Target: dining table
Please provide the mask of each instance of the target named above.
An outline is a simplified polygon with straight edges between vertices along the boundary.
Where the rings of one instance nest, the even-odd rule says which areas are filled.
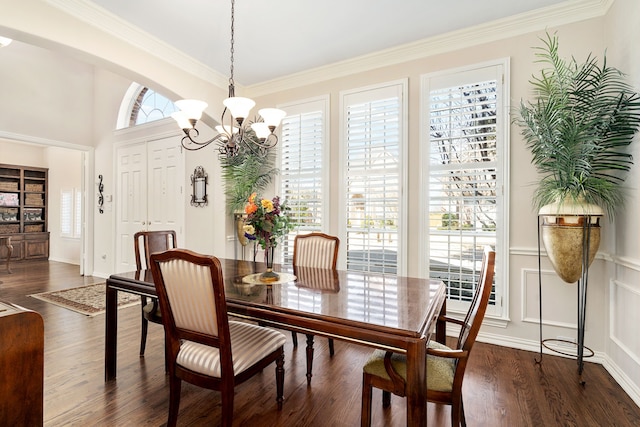
[[[228,314],[268,325],[306,334],[307,337],[321,336],[404,354],[407,362],[406,394],[407,426],[426,426],[426,350],[428,341],[434,336],[438,342],[444,342],[445,335],[444,322],[439,322],[438,317],[446,311],[446,289],[443,281],[364,271],[299,268],[284,264],[274,266],[281,278],[272,283],[260,283],[259,274],[266,269],[262,262],[219,258],[222,267],[227,308]],[[117,292],[125,292],[152,297],[158,297],[150,269],[113,274],[106,281],[105,362],[105,381],[115,380],[117,347]],[[308,345],[313,346],[313,341],[308,339]]]

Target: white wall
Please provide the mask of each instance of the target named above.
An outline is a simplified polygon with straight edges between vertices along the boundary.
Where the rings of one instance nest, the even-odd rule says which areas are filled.
[[[640,406],[640,346],[640,334],[637,329],[640,324],[640,237],[640,225],[638,221],[640,213],[640,165],[637,164],[640,158],[640,144],[634,144],[633,153],[636,164],[627,182],[630,198],[624,209],[620,210],[615,227],[611,273],[605,286],[604,304],[606,309],[604,336],[607,359],[605,365],[615,378],[629,389]],[[640,38],[640,2],[633,0],[616,0],[605,22],[605,35],[608,57],[615,66],[628,74],[628,79],[636,89],[640,91],[640,56],[637,42]]]
[[[49,259],[74,264],[80,264],[81,250],[80,238],[61,237],[61,190],[80,190],[82,186],[82,155],[80,151],[56,147],[44,148],[49,170],[48,177],[48,229],[50,233],[50,242]]]

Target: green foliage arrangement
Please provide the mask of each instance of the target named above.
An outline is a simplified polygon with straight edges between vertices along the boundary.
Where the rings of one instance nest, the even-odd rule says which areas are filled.
[[[238,155],[230,157],[220,157],[222,172],[222,177],[224,181],[227,211],[231,214],[243,211],[246,203],[250,195],[255,192],[259,192],[265,189],[266,187],[279,172],[275,165],[276,150],[269,150],[265,153],[253,150],[248,145],[241,148]]]
[[[532,101],[520,103],[519,116],[513,120],[521,126],[524,139],[533,156],[533,163],[542,177],[539,182],[534,197],[534,204],[538,209],[548,204],[565,200],[582,201],[600,206],[613,219],[615,209],[623,203],[622,184],[633,162],[632,155],[624,148],[632,143],[640,124],[640,97],[625,80],[624,74],[617,69],[607,65],[605,55],[602,66],[591,53],[582,64],[573,59],[560,58],[558,52],[558,37],[547,34],[542,47],[535,47],[537,62],[545,65],[538,77],[534,75],[530,81],[536,95]]]

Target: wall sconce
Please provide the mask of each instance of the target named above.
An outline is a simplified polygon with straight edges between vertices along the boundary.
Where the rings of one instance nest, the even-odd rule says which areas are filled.
[[[191,176],[192,193],[191,204],[192,206],[201,207],[208,205],[206,188],[207,184],[208,176],[204,170],[202,166],[197,166]]]

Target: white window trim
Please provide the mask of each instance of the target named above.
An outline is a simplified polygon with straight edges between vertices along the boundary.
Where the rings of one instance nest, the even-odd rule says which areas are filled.
[[[429,151],[426,147],[430,128],[429,120],[425,113],[429,110],[429,96],[424,95],[429,92],[429,79],[489,67],[502,67],[502,84],[498,84],[501,103],[498,107],[500,116],[504,118],[502,125],[498,127],[497,131],[503,134],[503,145],[498,152],[498,164],[503,170],[504,184],[502,188],[498,188],[502,193],[504,207],[502,211],[502,231],[497,235],[496,246],[496,274],[502,279],[499,296],[500,302],[496,301],[496,305],[488,307],[486,316],[495,321],[494,326],[504,326],[509,320],[509,223],[509,194],[510,172],[509,163],[510,131],[510,93],[509,89],[510,79],[510,58],[507,57],[472,65],[421,75],[420,99],[420,142],[419,146],[420,164],[420,188],[427,188],[429,176]],[[428,227],[429,219],[428,213],[425,208],[427,191],[420,191],[420,219],[419,230],[420,236],[428,236],[429,231]],[[423,278],[429,278],[428,264],[424,262],[429,253],[429,240],[421,237],[419,248],[420,272]],[[465,313],[468,305],[456,304],[447,301],[447,309],[454,313]]]
[[[338,229],[340,238],[344,243],[344,250],[339,251],[338,264],[338,269],[346,269],[346,261],[347,257],[346,242],[347,228],[344,216],[347,208],[345,189],[342,184],[346,180],[347,126],[344,111],[346,105],[345,98],[350,95],[371,90],[400,85],[402,89],[401,109],[399,154],[400,158],[399,172],[400,182],[400,204],[399,211],[397,269],[397,274],[404,276],[407,272],[406,254],[407,250],[407,221],[408,217],[407,210],[408,190],[407,183],[408,177],[407,158],[409,137],[408,132],[408,79],[405,78],[378,84],[343,91],[339,92],[339,143],[340,147],[339,158],[339,169],[340,173],[339,188],[339,215],[337,219],[339,223]]]
[[[330,97],[328,94],[283,104],[278,104],[276,107],[285,111],[289,114],[296,114],[309,111],[307,106],[310,104],[322,103],[321,109],[323,114],[322,137],[323,150],[322,161],[324,166],[323,173],[321,178],[323,195],[326,199],[322,207],[322,215],[323,221],[321,227],[321,231],[325,233],[329,233],[330,227],[330,214],[331,210],[330,195],[330,117]],[[278,152],[276,156],[276,166],[281,170],[282,163],[281,146],[277,145]],[[280,191],[282,182],[280,174],[278,174],[274,182],[276,190]],[[281,133],[277,136],[281,139]]]

